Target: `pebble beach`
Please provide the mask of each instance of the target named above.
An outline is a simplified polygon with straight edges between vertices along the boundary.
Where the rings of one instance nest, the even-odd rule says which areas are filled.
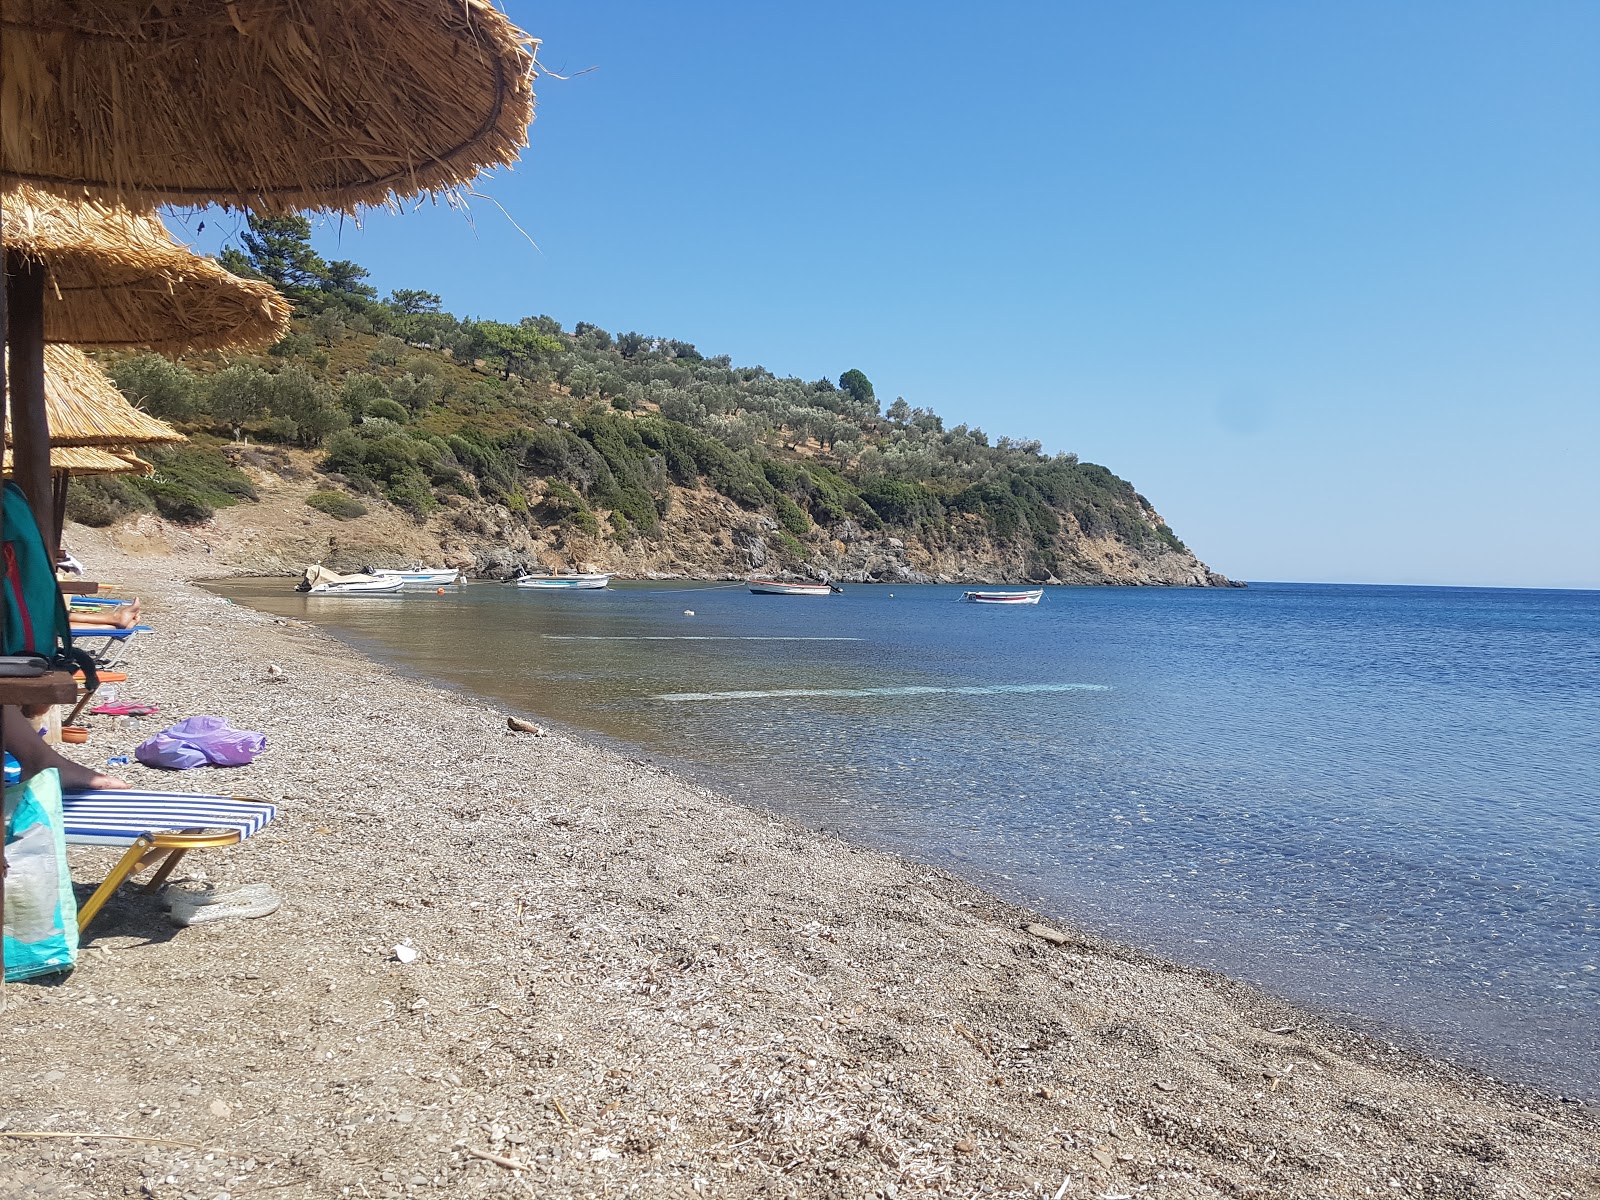
[[[208,713],[266,734],[268,750],[247,768],[168,775],[131,764],[124,775],[137,786],[224,791],[277,803],[278,820],[239,848],[190,855],[174,879],[179,888],[269,882],[286,900],[270,917],[177,929],[157,897],[125,887],[91,928],[75,972],[58,982],[7,985],[0,1021],[0,1197],[672,1196],[1310,1197],[1574,1198],[1600,1196],[1600,1125],[1592,1108],[1431,1059],[1218,976],[1172,964],[1020,909],[939,870],[838,841],[722,797],[653,764],[562,731],[514,732],[507,711],[394,674],[307,625],[236,606],[188,582],[217,572],[207,555],[124,556],[102,535],[71,529],[67,540],[104,578],[141,597],[152,632],[131,650],[124,695],[161,705],[161,716],[122,727],[98,717],[77,758],[99,766],[173,720]],[[80,892],[111,864],[112,851],[72,851]]]

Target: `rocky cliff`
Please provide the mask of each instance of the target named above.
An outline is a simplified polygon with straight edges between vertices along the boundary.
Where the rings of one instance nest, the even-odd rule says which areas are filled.
[[[172,546],[199,547],[214,555],[220,570],[268,575],[296,574],[317,561],[337,570],[441,563],[462,568],[474,577],[502,578],[524,570],[604,570],[626,578],[722,578],[753,573],[825,576],[844,582],[961,583],[1019,583],[1042,580],[1028,568],[1036,556],[1033,546],[997,540],[983,523],[973,518],[922,536],[868,530],[850,518],[814,527],[800,540],[788,535],[771,517],[747,510],[708,487],[672,489],[656,535],[622,540],[537,521],[538,495],[523,512],[475,498],[449,496],[439,510],[421,522],[391,504],[369,498],[367,515],[341,520],[306,504],[307,498],[336,484],[319,470],[316,453],[236,447],[228,454],[254,483],[260,499],[219,510],[205,523],[180,528],[148,514],[117,526],[111,535],[125,550],[159,553]],[[1074,584],[1190,586],[1229,586],[1191,552],[1152,536],[1136,547],[1114,534],[1085,535],[1069,515],[1055,539],[1056,582]]]

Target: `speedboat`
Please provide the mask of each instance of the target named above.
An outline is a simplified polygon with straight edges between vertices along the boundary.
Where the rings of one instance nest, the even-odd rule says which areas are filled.
[[[308,568],[295,590],[312,596],[355,596],[392,594],[400,592],[405,585],[400,578],[386,578],[371,574],[340,575],[319,565]]]
[[[418,568],[408,571],[381,569],[373,570],[368,573],[380,578],[399,578],[403,585],[420,585],[429,586],[450,585],[459,582],[461,573],[459,569],[451,568]]]
[[[569,591],[574,590],[596,590],[606,588],[612,576],[608,574],[574,574],[572,575],[524,575],[515,580],[516,587],[524,589]]]
[[[835,593],[842,593],[842,589],[827,582],[813,582],[809,581],[789,582],[752,577],[746,580],[749,591],[754,594],[806,596],[825,596]]]
[[[1043,594],[1043,588],[1022,591],[970,591],[963,593],[962,600],[967,602],[995,604],[1028,605],[1038,604]]]

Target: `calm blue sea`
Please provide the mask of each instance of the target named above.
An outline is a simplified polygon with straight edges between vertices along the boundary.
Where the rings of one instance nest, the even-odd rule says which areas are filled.
[[[823,600],[652,585],[556,596],[485,584],[388,600],[303,600],[277,581],[230,584],[218,590],[257,606],[306,617],[389,663],[645,748],[799,820],[948,867],[1065,918],[1407,1036],[1426,1047],[1573,1095],[1600,1094],[1600,593],[1262,584],[1243,590],[1052,588],[1035,609],[961,605],[957,588],[862,586]]]

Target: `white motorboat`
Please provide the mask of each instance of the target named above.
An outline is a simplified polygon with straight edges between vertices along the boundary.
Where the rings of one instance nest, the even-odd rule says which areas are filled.
[[[970,591],[963,593],[962,601],[977,603],[1023,605],[1037,605],[1043,594],[1043,588],[1022,591]]]
[[[748,590],[753,594],[807,596],[825,596],[836,593],[842,593],[842,589],[829,583],[804,581],[790,582],[751,577],[747,581]]]
[[[525,575],[515,580],[515,585],[522,589],[568,591],[575,590],[595,590],[607,588],[611,578],[611,574],[574,574],[572,575]]]
[[[405,585],[400,578],[385,578],[370,574],[339,575],[319,565],[307,569],[302,579],[296,586],[296,591],[315,596],[359,596],[392,594],[400,592]]]
[[[455,584],[460,581],[461,571],[454,568],[418,568],[407,571],[384,569],[372,570],[370,574],[382,578],[399,578],[403,585],[435,586]]]

